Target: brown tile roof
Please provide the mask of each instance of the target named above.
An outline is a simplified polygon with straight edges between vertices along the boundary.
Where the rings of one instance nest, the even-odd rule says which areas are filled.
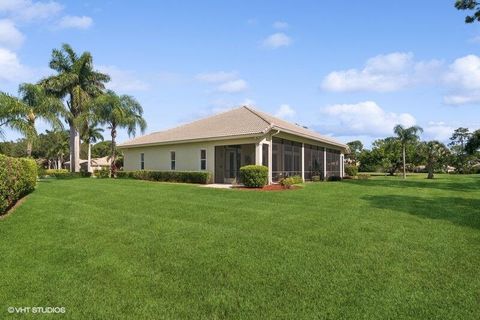
[[[323,136],[313,131],[272,116],[249,107],[243,106],[186,124],[167,130],[153,133],[135,138],[119,145],[120,148],[134,147],[137,146],[155,144],[167,144],[173,142],[213,139],[220,139],[228,137],[233,137],[263,134],[273,129],[278,130],[334,145],[346,148],[346,145],[326,136]]]

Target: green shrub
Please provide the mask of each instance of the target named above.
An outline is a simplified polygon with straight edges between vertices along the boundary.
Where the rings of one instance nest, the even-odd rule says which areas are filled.
[[[22,158],[14,158],[0,155],[0,214],[3,214],[21,198],[25,195],[33,191],[35,187],[38,173],[37,165],[34,160]]]
[[[80,175],[83,177],[90,177],[92,176],[92,172],[84,171],[80,171]]]
[[[312,176],[311,180],[314,182],[320,182],[321,180],[321,176],[319,175],[316,175]]]
[[[295,180],[291,177],[287,177],[280,180],[280,184],[285,188],[288,189],[292,188],[290,187],[295,184]]]
[[[268,183],[268,167],[264,166],[256,165],[248,165],[240,168],[240,175],[242,183],[247,187],[252,188],[261,188]]]
[[[348,176],[353,177],[358,175],[358,167],[355,165],[346,165],[344,171],[345,169],[345,174]]]
[[[343,179],[339,176],[329,176],[327,180],[328,181],[340,181]]]
[[[55,176],[57,174],[67,174],[70,172],[66,169],[48,169],[46,170],[45,171],[45,175],[48,176]]]
[[[117,178],[123,179],[126,178],[131,178],[141,180],[182,183],[187,183],[206,184],[211,182],[211,176],[209,172],[203,171],[156,171],[139,170],[135,171],[117,171]]]
[[[296,176],[289,177],[282,179],[281,179],[279,183],[285,188],[289,189],[293,185],[303,183],[303,180],[301,176],[296,175]]]
[[[96,176],[98,178],[109,178],[110,176],[110,170],[106,168],[103,168],[99,170],[94,170],[94,176]]]
[[[358,174],[358,179],[365,180],[369,179],[370,177],[370,175],[368,174]]]

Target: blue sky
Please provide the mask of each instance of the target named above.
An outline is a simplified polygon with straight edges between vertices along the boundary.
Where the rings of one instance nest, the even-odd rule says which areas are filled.
[[[259,109],[336,137],[345,142],[358,138],[368,145],[376,138],[390,135],[394,124],[419,125],[425,129],[424,139],[447,140],[454,128],[465,126],[472,130],[480,128],[480,25],[466,25],[463,21],[466,12],[458,12],[450,1],[280,1],[69,1],[0,0],[0,90],[15,93],[20,82],[36,80],[51,73],[48,67],[51,50],[66,42],[79,51],[89,51],[93,54],[95,67],[113,76],[109,87],[121,94],[130,94],[136,97],[144,107],[148,126],[147,132],[160,130],[244,104],[250,104]],[[18,134],[8,131],[7,139],[19,138]],[[128,138],[125,133],[120,133],[120,141]]]

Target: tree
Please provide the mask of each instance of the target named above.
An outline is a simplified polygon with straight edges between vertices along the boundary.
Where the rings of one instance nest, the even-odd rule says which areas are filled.
[[[465,148],[468,154],[472,155],[473,154],[480,149],[480,129],[475,131],[474,131],[469,138],[465,146]]]
[[[100,140],[104,140],[102,133],[104,131],[102,128],[98,127],[98,123],[96,122],[86,122],[82,133],[82,139],[87,145],[88,150],[87,159],[87,172],[91,172],[91,157],[92,143],[95,143]]]
[[[434,171],[440,168],[448,161],[448,157],[450,152],[448,148],[444,144],[434,140],[435,141],[431,141],[422,143],[422,152],[425,158],[426,163],[426,167],[428,174],[427,179],[434,179]]]
[[[21,103],[14,97],[5,93],[0,93],[0,138],[4,138],[4,130],[7,128],[18,131],[19,132],[26,136],[29,135],[31,136],[35,134],[32,128],[26,120],[24,116],[28,111],[25,105]]]
[[[458,127],[454,132],[450,138],[449,146],[451,147],[453,160],[455,168],[458,173],[464,173],[468,171],[467,165],[468,163],[469,157],[466,149],[466,145],[470,138],[471,134],[468,128]]]
[[[414,126],[406,128],[401,125],[396,125],[394,128],[394,132],[401,144],[402,149],[403,167],[403,178],[406,179],[406,147],[410,142],[418,141],[419,137],[419,133],[423,132],[422,128],[418,126]]]
[[[4,93],[0,93],[4,96],[5,102],[11,105],[14,110],[16,107],[19,113],[18,117],[26,126],[27,130],[22,131],[27,140],[26,154],[29,158],[32,154],[33,143],[36,137],[36,120],[41,119],[55,128],[61,128],[62,125],[58,117],[62,109],[62,104],[60,100],[54,97],[47,95],[44,89],[38,85],[27,83],[25,83],[19,86],[19,98],[12,97]]]
[[[361,152],[362,152],[363,148],[363,145],[361,141],[357,140],[349,142],[347,144],[350,150],[350,152],[348,155],[348,159],[351,159],[356,166],[357,164],[357,162]]]
[[[475,12],[471,15],[467,15],[465,19],[465,23],[472,23],[476,21],[480,21],[480,2],[473,0],[456,0],[455,5],[455,7],[459,10],[475,10]]]
[[[67,98],[67,106],[64,111],[65,119],[70,128],[70,151],[71,171],[78,172],[80,168],[79,160],[80,150],[80,136],[79,129],[82,124],[82,115],[85,111],[91,99],[100,96],[103,92],[105,83],[111,80],[109,76],[94,70],[92,55],[88,52],[83,52],[79,57],[68,44],[63,44],[62,49],[53,49],[50,64],[50,68],[58,73],[43,80],[39,83],[50,93],[61,99]]]
[[[110,131],[111,137],[111,150],[110,157],[112,165],[110,175],[114,178],[116,170],[115,162],[116,158],[116,144],[117,130],[121,128],[126,129],[129,136],[135,135],[138,126],[143,134],[146,128],[146,120],[142,117],[143,113],[143,109],[139,103],[131,96],[125,95],[118,96],[115,92],[108,90],[107,93],[100,96],[94,100],[94,112],[97,116],[100,123],[107,126]]]

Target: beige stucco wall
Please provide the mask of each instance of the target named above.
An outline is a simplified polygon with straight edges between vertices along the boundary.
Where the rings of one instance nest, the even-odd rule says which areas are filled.
[[[229,139],[217,141],[211,141],[188,143],[181,143],[170,145],[164,145],[129,148],[122,148],[124,155],[124,170],[128,171],[135,170],[140,170],[140,154],[144,152],[144,170],[170,170],[170,152],[175,150],[176,158],[176,171],[200,171],[200,150],[205,149],[207,153],[207,170],[211,172],[213,177],[215,163],[214,159],[215,155],[215,146],[246,144],[250,144],[258,142],[260,138],[252,137],[254,138],[234,139]]]

